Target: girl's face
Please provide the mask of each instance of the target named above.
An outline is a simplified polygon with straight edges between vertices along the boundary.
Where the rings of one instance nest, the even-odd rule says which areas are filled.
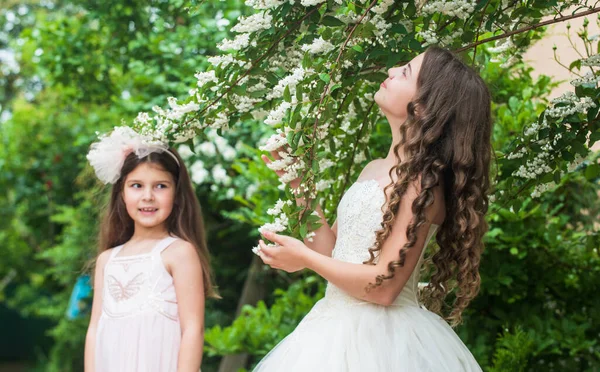
[[[161,227],[165,222],[172,212],[175,193],[175,183],[172,175],[160,166],[152,163],[144,162],[139,165],[131,172],[127,176],[124,184],[123,197],[129,216],[134,220],[136,228],[139,227],[148,228]]]
[[[379,90],[375,95],[374,99],[386,116],[404,119],[407,117],[407,106],[414,98],[417,91],[417,80],[423,59],[424,54],[420,54],[407,64],[403,66],[388,69],[388,78],[381,85]]]

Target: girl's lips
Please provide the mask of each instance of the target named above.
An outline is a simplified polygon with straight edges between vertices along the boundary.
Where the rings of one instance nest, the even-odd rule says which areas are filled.
[[[157,212],[159,210],[155,208],[142,208],[138,211],[143,215],[151,215]]]
[[[385,81],[383,81],[380,86],[383,86],[381,87],[386,88],[386,86]]]

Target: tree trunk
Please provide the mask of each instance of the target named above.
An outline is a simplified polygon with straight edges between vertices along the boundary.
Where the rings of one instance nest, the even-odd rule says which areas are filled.
[[[249,269],[248,273],[236,311],[236,317],[240,315],[241,310],[244,305],[254,305],[265,297],[265,289],[259,280],[260,272],[262,265],[261,260],[256,256],[254,256]],[[245,368],[248,358],[248,353],[238,353],[240,354],[225,355],[222,359],[219,368],[219,372],[236,372],[241,368]]]

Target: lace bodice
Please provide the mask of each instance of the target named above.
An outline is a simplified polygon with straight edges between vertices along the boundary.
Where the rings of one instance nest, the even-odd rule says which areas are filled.
[[[167,237],[158,243],[150,253],[130,256],[117,256],[123,246],[119,246],[114,249],[105,267],[104,276],[103,311],[105,315],[114,318],[126,317],[145,312],[154,312],[178,322],[177,301],[172,278],[165,268],[160,253],[177,239],[172,237]]]
[[[338,231],[336,243],[331,257],[342,261],[361,264],[370,258],[368,249],[373,246],[376,240],[376,231],[380,229],[383,216],[382,207],[386,201],[384,191],[376,180],[357,181],[347,190],[338,207]],[[418,287],[419,275],[425,249],[424,250],[414,270],[404,288],[393,304],[402,304],[419,305],[418,296]],[[351,296],[329,282],[326,289],[325,298],[345,304],[363,302],[363,301]],[[425,242],[425,248],[437,229],[438,225],[432,224]]]

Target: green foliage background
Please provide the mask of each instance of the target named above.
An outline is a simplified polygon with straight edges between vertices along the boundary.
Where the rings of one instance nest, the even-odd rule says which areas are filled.
[[[128,1],[55,1],[52,9],[43,3],[31,2],[23,15],[19,11],[20,4],[10,4],[0,12],[18,13],[18,21],[0,42],[0,47],[16,50],[20,71],[7,73],[0,68],[0,136],[0,242],[0,303],[28,319],[48,320],[47,341],[30,350],[29,357],[40,371],[81,371],[87,317],[70,320],[64,315],[74,282],[94,255],[98,216],[107,190],[98,185],[84,158],[97,130],[102,132],[156,105],[164,105],[168,96],[181,97],[194,85],[194,73],[207,67],[206,57],[217,53],[215,43],[227,36],[228,23],[251,11],[239,0],[193,2],[179,1]],[[490,229],[482,262],[482,291],[465,315],[465,324],[456,330],[486,371],[594,371],[600,369],[598,286],[600,282],[598,215],[598,155],[591,155],[576,171],[560,178],[557,187],[536,200],[520,194],[517,203],[496,203],[489,214]],[[244,352],[250,354],[248,368],[290,331],[323,293],[324,282],[311,275],[287,275],[259,269],[257,282],[267,296],[255,306],[244,306],[237,317],[238,300],[253,258],[250,251],[257,238],[256,226],[266,221],[264,211],[281,195],[274,174],[260,164],[255,146],[267,133],[250,120],[225,137],[230,144],[242,143],[234,160],[196,155],[189,161],[202,160],[207,166],[221,163],[233,179],[234,198],[225,197],[226,188],[205,184],[197,187],[207,224],[214,266],[223,300],[208,302],[204,371],[216,371],[222,355]],[[513,149],[513,139],[543,112],[553,83],[546,77],[533,80],[531,68],[519,62],[506,70],[490,60],[491,55],[480,48],[478,62],[494,96],[495,148],[500,155]],[[387,152],[389,128],[380,120],[376,122],[368,147],[370,159]],[[551,7],[553,2],[535,2],[537,8]],[[525,42],[539,38],[539,33],[528,33]],[[254,194],[245,193],[249,185],[258,185]],[[0,26],[4,27],[8,19],[1,17]]]

